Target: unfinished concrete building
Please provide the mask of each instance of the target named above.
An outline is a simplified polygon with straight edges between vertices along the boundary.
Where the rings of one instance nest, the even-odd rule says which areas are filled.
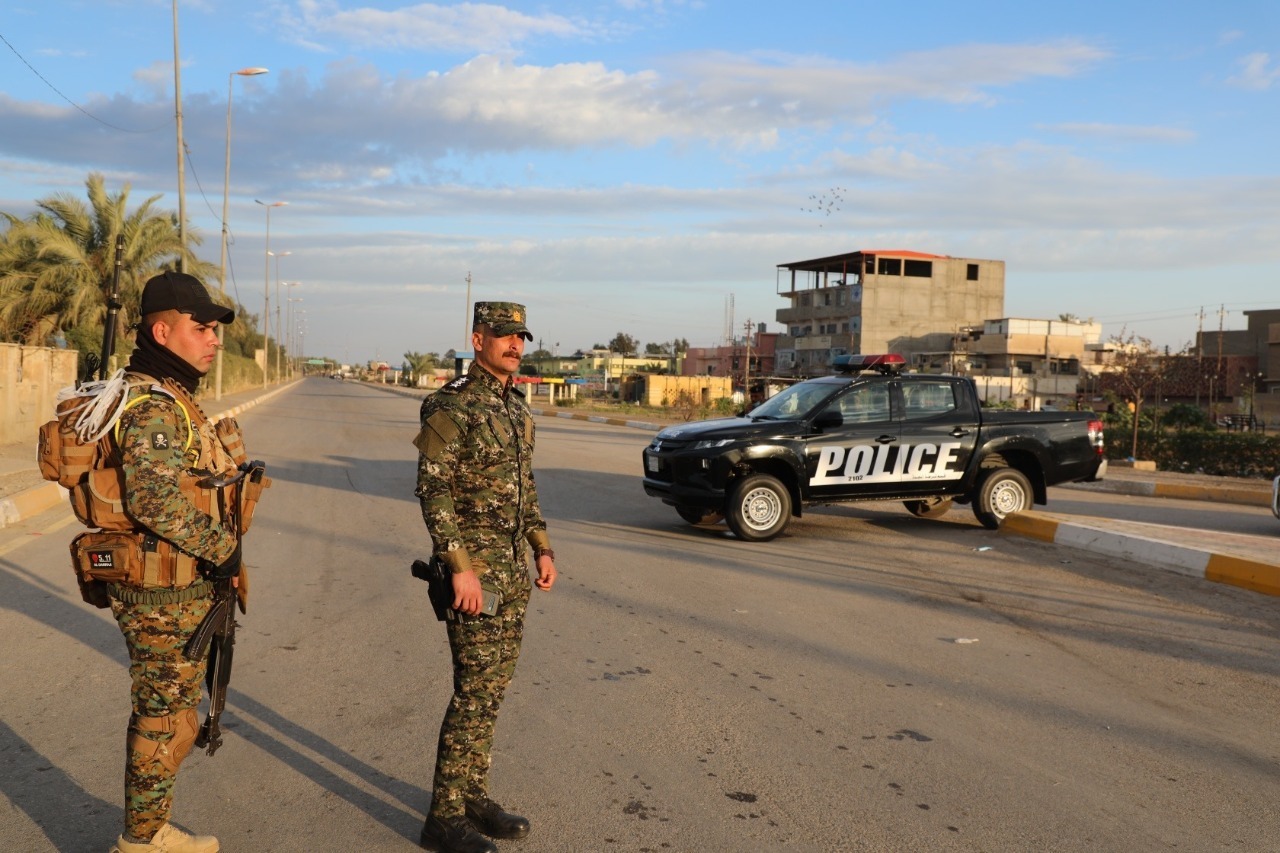
[[[790,301],[789,307],[778,310],[776,319],[787,328],[777,343],[777,371],[780,375],[811,376],[829,373],[832,358],[843,353],[897,352],[914,364],[934,353],[953,351],[961,330],[1004,315],[1004,261],[952,257],[906,250],[860,250],[851,253],[778,265],[777,293]]]

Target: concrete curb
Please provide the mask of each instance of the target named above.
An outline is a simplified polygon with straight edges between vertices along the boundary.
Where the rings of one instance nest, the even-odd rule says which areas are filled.
[[[69,502],[69,492],[55,482],[46,482],[39,485],[26,489],[0,501],[0,529],[55,507],[59,502]]]
[[[46,482],[39,485],[26,489],[0,501],[0,529],[47,511],[60,503],[69,501],[69,492],[56,482]],[[216,421],[224,417],[232,417],[271,398],[292,386],[300,379],[295,382],[280,386],[252,400],[211,416],[210,420]]]
[[[1076,520],[1066,522],[1060,517],[1035,511],[1027,511],[1014,514],[1005,519],[999,531],[1004,534],[1016,535],[1112,557],[1130,560],[1191,577],[1235,586],[1273,596],[1280,596],[1280,564],[1225,553],[1210,548],[1177,544],[1152,537],[1118,531]]]
[[[653,431],[661,430],[666,425],[583,413],[566,411],[558,409],[549,409],[529,407],[533,414],[543,416],[584,421]],[[364,383],[365,385],[381,389],[388,392],[421,400],[427,396],[426,392],[416,389],[406,389],[401,387],[380,385],[379,383]]]
[[[535,414],[566,419],[578,420],[596,423],[655,431],[662,429],[663,425],[640,421],[634,421],[618,418],[560,411],[551,411],[539,409],[531,409]]]
[[[225,417],[234,417],[240,413],[268,400],[303,380],[298,379],[285,385],[280,386],[267,392],[260,396],[240,405],[227,410],[222,411],[210,416],[210,420],[215,421],[219,420]]]
[[[1092,483],[1077,483],[1061,484],[1063,488],[1138,496],[1232,503],[1257,506],[1271,506],[1270,486],[1264,482],[1254,488],[1243,486],[1217,486],[1136,480],[1104,480]]]

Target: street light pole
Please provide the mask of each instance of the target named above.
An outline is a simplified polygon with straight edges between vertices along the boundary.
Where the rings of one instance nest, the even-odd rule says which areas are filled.
[[[224,194],[222,208],[219,285],[221,293],[225,299],[226,262],[229,236],[228,229],[229,185],[231,157],[231,128],[233,81],[236,76],[253,76],[268,73],[268,68],[249,67],[229,73],[226,119],[226,133],[224,179]],[[219,347],[217,352],[215,366],[215,400],[221,400],[222,395],[224,327],[220,324],[218,328]]]
[[[263,205],[266,210],[266,224],[264,258],[264,298],[263,331],[264,343],[263,352],[263,389],[268,388],[269,344],[269,317],[270,283],[270,217],[271,208],[287,205],[286,201],[266,202],[255,199],[255,203]]]
[[[293,365],[296,360],[296,352],[294,348],[293,336],[293,314],[292,303],[302,301],[301,298],[297,298],[287,297],[288,306],[286,315],[285,338],[287,346],[290,351],[290,358],[286,365],[289,367],[288,375],[291,380],[294,374]],[[286,288],[292,288],[298,286],[300,282],[284,282]]]
[[[276,258],[276,284],[275,288],[276,302],[276,322],[275,326],[277,338],[276,375],[279,382],[281,378],[281,346],[282,340],[280,289],[279,262],[279,257],[290,255],[292,251],[283,251],[285,252],[272,253]]]

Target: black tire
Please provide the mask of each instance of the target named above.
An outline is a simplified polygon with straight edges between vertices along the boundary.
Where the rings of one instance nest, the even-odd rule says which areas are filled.
[[[791,518],[791,497],[786,487],[776,478],[765,474],[755,474],[739,480],[731,490],[726,505],[725,517],[730,528],[738,538],[748,541],[768,541],[783,532]]]
[[[944,515],[951,509],[953,502],[951,498],[929,498],[925,499],[904,501],[904,506],[912,515],[923,518],[938,518]]]
[[[692,525],[711,524],[716,523],[723,518],[721,513],[711,510],[684,505],[676,505],[676,511],[682,519]]]
[[[1011,513],[1028,509],[1034,504],[1034,493],[1029,479],[1017,469],[1003,467],[992,469],[983,474],[974,497],[972,507],[975,517],[984,527],[994,530],[999,528],[1005,518]]]

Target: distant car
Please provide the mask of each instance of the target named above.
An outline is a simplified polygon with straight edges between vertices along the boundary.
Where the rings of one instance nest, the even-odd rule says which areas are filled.
[[[1272,506],[1273,514],[1278,518],[1280,518],[1280,476],[1277,476],[1273,482],[1273,491]]]

